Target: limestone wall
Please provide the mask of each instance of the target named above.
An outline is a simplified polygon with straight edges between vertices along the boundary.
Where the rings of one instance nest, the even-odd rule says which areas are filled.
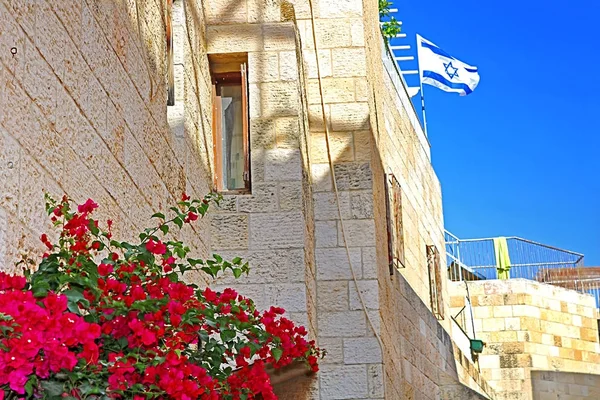
[[[598,324],[594,298],[574,291],[522,279],[513,279],[505,281],[495,280],[483,282],[468,282],[473,309],[476,336],[487,344],[479,359],[480,372],[498,393],[499,399],[530,399],[532,391],[531,370],[553,370],[596,374],[600,374],[600,345],[598,341]],[[464,305],[465,291],[464,283],[451,283],[453,312],[457,313]]]
[[[600,375],[595,375],[574,373],[551,371],[532,371],[531,373],[533,396],[533,400],[574,400],[595,399],[600,398]]]
[[[0,149],[0,269],[13,271],[14,262],[23,255],[38,257],[42,251],[37,237],[49,228],[44,212],[43,190],[57,196],[66,193],[79,202],[91,196],[101,205],[99,217],[113,219],[119,237],[126,238],[145,225],[153,211],[164,210],[181,196],[184,190],[196,195],[205,194],[209,187],[209,167],[203,155],[208,147],[204,139],[211,120],[201,118],[197,110],[207,99],[210,92],[204,74],[186,80],[187,109],[185,128],[173,132],[167,121],[165,70],[165,34],[162,1],[99,1],[91,0],[68,2],[54,0],[16,1],[1,0],[0,8]],[[203,21],[192,4],[187,18],[189,33],[185,40],[187,50],[180,61],[188,67],[194,63],[200,72],[207,63],[191,62],[203,59],[199,33]],[[205,254],[208,244],[203,236],[187,229],[181,234],[198,254]]]
[[[460,385],[462,381],[478,392],[489,392],[484,380],[449,338],[447,284],[442,285],[445,318],[439,321],[431,314],[426,245],[435,245],[443,256],[443,227],[440,185],[430,164],[428,144],[414,127],[415,115],[398,98],[398,85],[383,64],[376,2],[313,0],[315,38],[308,0],[295,0],[291,3],[266,0],[208,0],[193,2],[174,0],[175,106],[166,106],[165,10],[163,1],[88,0],[66,3],[55,0],[0,0],[0,204],[0,267],[8,271],[20,253],[41,254],[36,238],[47,228],[43,211],[42,189],[60,196],[64,191],[79,202],[91,196],[103,206],[102,218],[111,218],[122,230],[115,234],[125,238],[144,225],[153,211],[166,209],[185,191],[199,197],[212,188],[213,166],[211,83],[207,54],[248,53],[249,102],[252,194],[229,196],[195,230],[185,229],[180,235],[201,256],[215,251],[225,256],[242,256],[251,262],[251,274],[236,283],[228,276],[217,281],[216,288],[232,284],[263,308],[271,304],[285,307],[293,319],[306,325],[328,354],[316,379],[306,379],[282,396],[292,399],[464,398],[477,395]],[[383,181],[385,173],[393,173],[402,185],[406,267],[390,276],[387,257],[387,236]],[[343,224],[339,217],[325,139],[317,70],[322,76],[323,97]],[[383,352],[375,335],[382,337]],[[189,279],[203,281],[200,274]]]

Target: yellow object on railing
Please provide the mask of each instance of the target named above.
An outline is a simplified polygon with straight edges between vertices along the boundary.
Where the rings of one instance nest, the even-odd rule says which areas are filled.
[[[511,264],[508,247],[507,241],[505,237],[499,237],[493,239],[498,279],[510,279],[510,272]]]

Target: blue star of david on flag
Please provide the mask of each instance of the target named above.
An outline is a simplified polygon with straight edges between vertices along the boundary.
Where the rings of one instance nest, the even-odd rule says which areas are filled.
[[[461,95],[468,95],[476,88],[479,82],[480,78],[477,67],[468,64],[454,57],[433,43],[418,35],[417,37],[419,68],[421,83],[434,86],[444,91],[458,93]]]
[[[450,63],[444,63],[445,70],[447,75],[452,79],[455,77],[458,77],[458,68],[453,67],[452,62],[448,62]]]

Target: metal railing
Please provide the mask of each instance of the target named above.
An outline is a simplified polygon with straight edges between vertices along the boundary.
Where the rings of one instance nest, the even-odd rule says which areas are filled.
[[[594,295],[596,299],[596,305],[600,304],[600,268],[587,268],[583,266],[584,255],[579,253],[561,249],[518,237],[506,237],[510,262],[509,279],[522,278],[555,285]],[[497,265],[493,238],[467,239],[460,239],[446,230],[445,237],[448,272],[449,279],[456,281],[472,281],[498,279]]]

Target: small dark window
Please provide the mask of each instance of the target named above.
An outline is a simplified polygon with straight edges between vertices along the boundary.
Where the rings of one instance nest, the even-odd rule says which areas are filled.
[[[402,216],[402,193],[400,185],[393,174],[388,174],[385,181],[386,197],[387,230],[388,234],[388,252],[390,275],[392,275],[395,269],[405,268],[404,234]]]
[[[175,93],[174,70],[173,34],[173,0],[167,0],[166,15],[166,20],[167,62],[167,84],[168,86],[167,91],[168,95],[167,100],[167,105],[171,106],[175,105]]]
[[[436,317],[438,319],[444,319],[444,308],[442,294],[442,272],[439,252],[436,246],[432,245],[426,245],[428,273],[429,277],[431,305],[432,312]]]
[[[223,65],[214,68],[212,76],[213,82],[213,124],[215,168],[215,187],[220,192],[246,193],[250,192],[250,157],[248,119],[248,96],[246,63],[228,62],[227,72],[223,71]]]

